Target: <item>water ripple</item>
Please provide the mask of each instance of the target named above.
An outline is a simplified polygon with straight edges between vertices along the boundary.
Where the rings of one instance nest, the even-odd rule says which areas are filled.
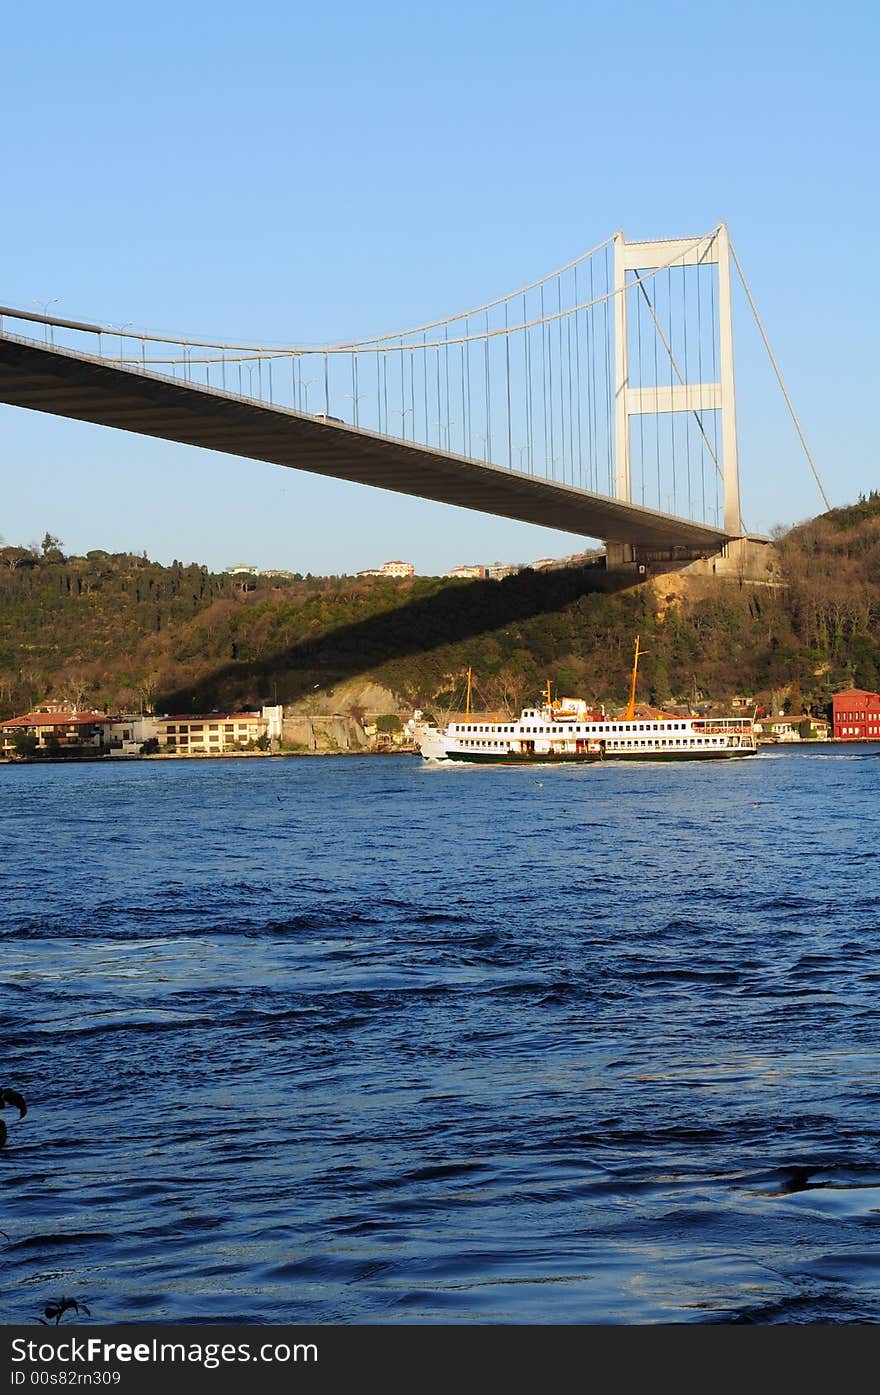
[[[876,1022],[880,917],[876,850],[864,837],[875,816],[877,765],[857,752],[773,751],[733,767],[553,768],[538,786],[527,769],[428,771],[417,758],[100,764],[0,769],[0,933],[7,947],[2,993],[3,1077],[29,1100],[26,1118],[6,1117],[3,1319],[31,1322],[56,1292],[74,1293],[101,1323],[876,1323],[880,1318],[880,1076]]]

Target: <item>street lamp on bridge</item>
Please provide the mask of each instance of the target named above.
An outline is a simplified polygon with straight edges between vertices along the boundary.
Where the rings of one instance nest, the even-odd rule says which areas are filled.
[[[126,322],[117,328],[117,332],[119,336],[119,361],[122,362],[124,355],[124,333],[127,328],[132,326],[134,322]]]
[[[54,304],[59,303],[60,298],[56,297],[46,302],[36,300],[32,303],[42,310],[44,316],[48,321],[48,315],[49,307]],[[45,342],[50,342],[54,344],[54,336],[51,332],[51,327],[47,322],[44,326],[44,334]]]
[[[404,408],[400,409],[392,409],[390,415],[401,415],[401,436],[405,441],[406,437],[406,431],[405,420],[406,416],[412,414],[412,409],[408,408]]]
[[[368,395],[367,394],[347,393],[345,397],[353,402],[354,424],[359,427],[359,419],[358,402]]]

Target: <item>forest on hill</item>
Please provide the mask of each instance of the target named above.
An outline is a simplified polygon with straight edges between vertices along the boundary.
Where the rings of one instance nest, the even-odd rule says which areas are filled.
[[[554,690],[613,706],[626,699],[635,635],[646,652],[640,667],[639,697],[656,705],[708,703],[724,709],[738,695],[792,710],[825,711],[833,692],[847,686],[880,688],[880,494],[875,492],[850,507],[836,509],[775,536],[776,580],[772,585],[666,574],[643,581],[606,570],[602,561],[541,571],[526,569],[498,581],[419,577],[409,579],[215,574],[195,563],[164,566],[138,555],[91,551],[84,557],[65,555],[62,542],[48,533],[40,546],[0,546],[0,719],[55,699],[101,710],[177,712],[256,707],[268,702],[296,703],[357,677],[394,693],[401,714],[416,706],[442,712],[460,704],[466,670],[472,667],[481,706],[516,713],[552,681]]]

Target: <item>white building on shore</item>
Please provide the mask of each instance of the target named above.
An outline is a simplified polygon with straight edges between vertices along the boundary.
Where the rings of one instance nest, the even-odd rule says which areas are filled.
[[[408,578],[415,575],[415,567],[413,563],[397,560],[386,561],[380,568],[362,570],[357,573],[357,577],[383,576],[397,578]]]

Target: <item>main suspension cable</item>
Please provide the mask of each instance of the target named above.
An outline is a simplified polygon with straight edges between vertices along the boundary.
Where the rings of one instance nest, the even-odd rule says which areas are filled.
[[[778,364],[770,344],[737,254],[731,242],[730,248],[737,270],[763,341],[808,461],[818,486],[827,510],[832,508],[821,480],[781,374]]]

